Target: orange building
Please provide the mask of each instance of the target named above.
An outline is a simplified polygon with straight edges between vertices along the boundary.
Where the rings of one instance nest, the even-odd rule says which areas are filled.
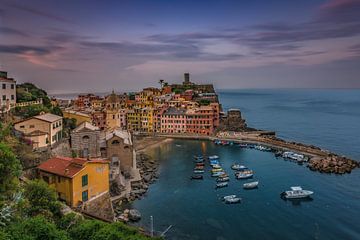
[[[50,159],[38,166],[40,177],[49,184],[49,186],[55,189],[58,195],[59,199],[64,200],[70,207],[76,207],[89,200],[104,193],[109,192],[109,161],[97,159],[87,160],[88,159],[78,158],[56,157]]]

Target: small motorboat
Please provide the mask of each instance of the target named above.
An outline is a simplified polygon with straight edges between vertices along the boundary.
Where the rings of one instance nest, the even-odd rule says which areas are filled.
[[[239,143],[238,146],[242,148],[247,148],[249,146],[246,144]]]
[[[312,191],[307,190],[303,190],[302,187],[298,186],[294,186],[296,187],[291,187],[291,189],[290,191],[286,191],[281,193],[281,197],[285,198],[286,199],[297,199],[310,197],[314,192]]]
[[[236,198],[238,196],[234,195],[229,195],[222,197],[223,202],[224,201],[228,199]]]
[[[215,155],[211,155],[213,156],[209,156],[208,159],[210,160],[214,160],[219,159],[219,156]]]
[[[203,163],[204,161],[204,159],[195,159],[194,162],[197,163]]]
[[[226,204],[231,204],[240,203],[241,202],[241,198],[237,197],[233,197],[235,198],[229,198],[224,200]]]
[[[217,172],[221,172],[225,171],[221,168],[214,168],[216,169],[211,169],[212,174],[213,173]]]
[[[198,174],[204,173],[204,170],[194,170],[193,173]]]
[[[230,178],[228,177],[219,177],[215,180],[218,182],[225,182],[230,181]]]
[[[203,176],[201,175],[192,175],[191,178],[191,180],[203,180]]]
[[[253,181],[255,182],[244,183],[243,186],[244,189],[254,189],[258,187],[259,181]]]
[[[203,170],[204,168],[204,166],[195,166],[194,170]]]
[[[228,186],[228,182],[221,182],[216,184],[216,188],[220,188],[227,187]]]
[[[243,165],[237,164],[233,164],[231,167],[231,169],[236,170],[241,170],[248,169]]]
[[[236,178],[239,179],[248,179],[253,177],[253,173],[245,173],[239,172],[241,173],[236,174]]]
[[[217,169],[221,169],[222,168],[221,165],[217,164],[213,164],[212,167],[212,168]]]
[[[203,163],[196,163],[196,166],[204,166],[206,164],[202,162]]]
[[[210,176],[215,177],[221,177],[226,173],[222,171],[223,172],[216,172],[212,173],[212,175]]]

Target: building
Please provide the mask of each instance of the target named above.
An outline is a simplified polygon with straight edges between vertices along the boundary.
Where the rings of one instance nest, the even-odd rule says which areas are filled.
[[[96,126],[101,130],[107,129],[106,128],[106,112],[102,111],[94,111],[91,113],[92,119],[92,123]]]
[[[34,148],[40,148],[52,145],[56,143],[62,139],[63,123],[63,118],[60,116],[48,113],[38,115],[18,122],[14,124],[15,130],[19,132],[23,135],[25,139],[29,140],[33,147]]]
[[[84,122],[92,122],[92,116],[89,114],[85,112],[76,111],[72,110],[64,110],[63,113],[63,117],[66,118],[72,119],[76,119],[76,125],[79,125],[83,123]]]
[[[64,200],[70,207],[77,207],[83,203],[87,202],[99,195],[109,192],[109,162],[104,160],[96,159],[89,160],[81,158],[76,158],[54,157],[39,165],[38,167],[40,178],[49,184],[49,186],[55,189],[58,195],[59,199]]]
[[[77,156],[84,158],[97,158],[101,156],[100,147],[100,129],[97,127],[88,122],[83,122],[71,132],[71,149],[75,152]]]
[[[131,170],[134,166],[134,151],[132,142],[131,135],[128,131],[120,130],[114,130],[106,134],[105,138],[106,150],[106,157],[110,160],[111,164],[110,169],[111,167],[110,180],[113,180],[120,175],[121,172],[123,172],[125,176],[130,174]]]
[[[7,73],[8,72],[0,71],[0,112],[6,112],[10,110],[16,103],[16,81],[12,78],[8,78]]]
[[[186,109],[180,108],[171,107],[164,111],[161,117],[161,133],[186,133],[187,120],[186,113]]]
[[[120,119],[120,110],[121,104],[120,97],[114,93],[114,90],[110,95],[106,97],[106,111],[105,109],[106,115],[106,124],[108,128],[113,129],[117,128],[121,126]]]
[[[215,129],[214,124],[214,109],[210,106],[200,106],[200,107],[193,109],[188,109],[186,113],[187,120],[186,129],[188,133],[194,134],[209,135],[213,134]]]

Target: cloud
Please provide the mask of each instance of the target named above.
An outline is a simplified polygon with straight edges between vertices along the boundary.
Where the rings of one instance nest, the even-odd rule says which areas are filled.
[[[37,55],[43,55],[48,54],[53,50],[58,49],[58,47],[41,47],[35,46],[17,45],[0,45],[0,53],[15,54],[20,54],[31,53]]]
[[[13,2],[9,2],[11,3],[7,3],[6,5],[15,9],[18,10],[32,14],[38,16],[53,20],[64,23],[72,23],[72,22],[65,18],[46,12],[33,8],[20,4],[15,3]]]
[[[26,33],[22,31],[14,29],[15,28],[4,27],[0,27],[0,34],[5,34],[18,36],[23,37],[27,37],[30,36]]]

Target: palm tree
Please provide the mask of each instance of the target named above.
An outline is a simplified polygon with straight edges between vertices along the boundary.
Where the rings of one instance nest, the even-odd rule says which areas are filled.
[[[159,81],[160,86],[161,84],[161,90],[163,87],[164,81],[165,80],[161,79]]]

